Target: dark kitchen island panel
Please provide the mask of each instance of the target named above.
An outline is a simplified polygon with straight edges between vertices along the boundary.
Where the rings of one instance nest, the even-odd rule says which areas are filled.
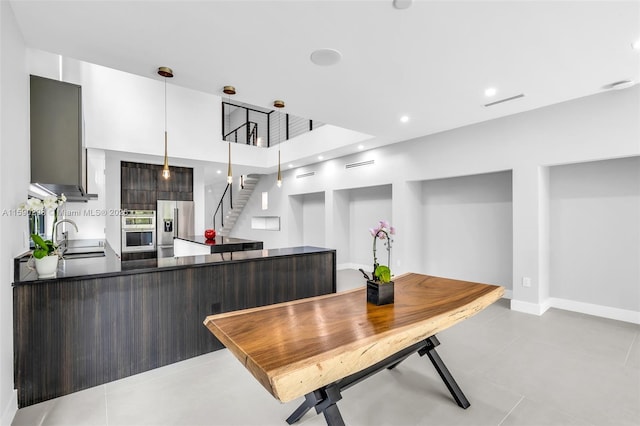
[[[336,251],[312,247],[296,247],[265,251],[260,257],[253,252],[219,254],[215,260],[204,262],[200,257],[175,259],[172,264],[102,275],[22,282],[14,285],[14,322],[15,380],[20,408],[26,406],[217,350],[223,347],[202,324],[207,315],[336,292]]]

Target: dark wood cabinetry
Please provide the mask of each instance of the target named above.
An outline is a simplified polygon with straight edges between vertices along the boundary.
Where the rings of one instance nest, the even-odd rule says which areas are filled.
[[[193,169],[184,167],[170,167],[171,177],[165,180],[162,176],[162,167],[156,172],[157,192],[157,199],[162,200],[189,201],[193,201]]]
[[[157,199],[166,200],[193,201],[193,169],[185,167],[170,167],[171,177],[167,179],[162,178],[162,165],[127,162],[121,162],[121,207],[125,209],[140,210],[155,210]]]
[[[186,267],[157,268],[142,272],[122,272],[114,276],[60,279],[16,284],[13,289],[15,383],[18,395],[18,405],[23,407],[223,348],[222,344],[203,325],[204,317],[213,314],[336,292],[336,250],[301,250],[298,254],[205,264]]]

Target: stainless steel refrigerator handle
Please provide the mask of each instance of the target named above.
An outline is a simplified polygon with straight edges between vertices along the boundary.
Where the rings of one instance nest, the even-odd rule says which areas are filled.
[[[174,238],[178,237],[178,230],[179,224],[178,220],[179,214],[179,210],[178,208],[174,208],[174,220],[175,224],[174,225],[173,234]]]

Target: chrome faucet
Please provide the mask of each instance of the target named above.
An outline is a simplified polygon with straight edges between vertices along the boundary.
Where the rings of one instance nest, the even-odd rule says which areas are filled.
[[[78,232],[78,228],[75,222],[69,219],[61,219],[54,223],[53,230],[53,236],[52,236],[56,245],[60,246],[60,240],[57,239],[57,228],[59,224],[64,223],[69,223],[73,225],[76,231],[77,232]],[[63,230],[62,235],[63,235],[62,242],[66,248],[68,240],[68,232]]]

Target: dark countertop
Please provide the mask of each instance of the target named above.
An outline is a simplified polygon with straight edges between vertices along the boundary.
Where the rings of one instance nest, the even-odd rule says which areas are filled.
[[[218,235],[213,239],[207,239],[203,236],[175,237],[178,239],[210,247],[210,252],[213,253],[234,252],[246,250],[259,250],[263,248],[263,242],[261,241],[241,239],[239,238],[225,237]]]
[[[308,246],[274,249],[252,250],[218,253],[200,256],[171,257],[167,258],[121,261],[108,244],[105,247],[105,256],[73,259],[60,259],[58,267],[57,278],[38,279],[36,271],[26,266],[31,253],[25,254],[15,259],[14,285],[19,285],[25,283],[45,283],[57,280],[66,280],[108,277],[122,275],[139,274],[162,270],[190,268],[225,262],[238,262],[286,256],[291,256],[330,251],[336,251],[332,249]]]
[[[225,237],[218,235],[213,239],[207,239],[203,236],[197,236],[177,237],[175,238],[195,243],[205,245],[219,245],[228,244],[251,243],[262,243],[261,241],[251,240],[229,237]]]

